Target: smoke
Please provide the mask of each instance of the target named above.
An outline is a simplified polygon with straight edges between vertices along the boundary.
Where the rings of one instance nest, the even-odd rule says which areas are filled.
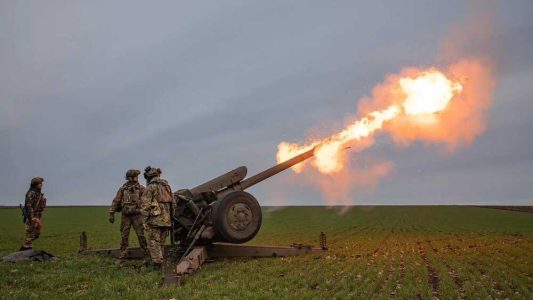
[[[499,36],[496,24],[497,20],[492,6],[485,1],[479,5],[475,5],[469,10],[473,12],[473,16],[461,23],[452,26],[449,30],[446,36],[442,41],[440,47],[441,48],[437,58],[442,64],[452,64],[465,57],[477,58],[484,61],[484,63],[494,66],[495,60],[500,55],[499,42],[497,36]]]
[[[365,156],[351,156],[344,154],[346,166],[340,172],[333,175],[325,175],[314,168],[306,167],[303,172],[298,175],[304,178],[303,184],[313,187],[317,187],[327,206],[348,206],[353,204],[353,193],[370,193],[374,191],[379,181],[391,173],[394,168],[393,162]]]

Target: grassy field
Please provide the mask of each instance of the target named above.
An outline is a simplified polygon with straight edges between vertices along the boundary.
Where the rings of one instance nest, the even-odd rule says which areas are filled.
[[[114,265],[111,258],[78,256],[79,233],[86,230],[89,237],[89,247],[117,247],[119,242],[119,221],[112,225],[107,222],[106,208],[48,208],[43,219],[44,229],[42,237],[35,244],[35,248],[47,250],[59,256],[61,261],[41,263],[0,264],[0,297],[6,299],[55,299],[68,298],[109,299],[272,298],[350,298],[365,299],[396,298],[485,299],[490,298],[533,299],[533,214],[476,207],[356,207],[341,215],[337,210],[317,207],[295,207],[264,212],[263,227],[252,244],[286,245],[296,242],[318,244],[318,234],[323,230],[327,235],[330,250],[326,253],[287,258],[228,259],[207,264],[181,287],[159,288],[158,283],[161,274],[134,267],[121,268]],[[18,249],[22,241],[23,229],[19,211],[14,209],[0,209],[0,256]]]

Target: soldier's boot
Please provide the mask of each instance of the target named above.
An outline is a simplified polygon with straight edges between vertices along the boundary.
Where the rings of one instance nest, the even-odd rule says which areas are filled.
[[[162,263],[158,263],[154,262],[152,265],[153,270],[157,271],[161,271],[163,266],[163,264]]]
[[[143,261],[143,265],[147,265],[151,264],[152,260],[151,256],[150,255],[149,250],[146,248],[144,248],[144,254]]]
[[[161,271],[162,269],[162,263],[158,263],[154,262],[149,258],[144,260],[142,266],[141,264],[141,269],[145,269],[151,271]]]
[[[149,257],[147,259],[146,256],[143,260],[143,261],[141,265],[142,268],[151,266],[151,261]]]
[[[149,254],[147,252],[146,254],[145,252],[144,257],[142,265],[146,266],[151,264],[152,260],[151,262],[151,258]]]
[[[20,248],[19,251],[23,251],[32,249],[33,239],[31,236],[26,236],[24,242]]]
[[[120,266],[124,266],[126,261],[125,262],[125,258],[127,254],[127,248],[125,248],[121,247],[121,251],[118,258],[115,262],[115,265]]]

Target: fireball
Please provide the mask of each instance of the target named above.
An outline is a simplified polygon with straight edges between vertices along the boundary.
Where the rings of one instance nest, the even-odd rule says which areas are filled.
[[[389,103],[396,103],[382,109],[371,112],[366,116],[347,125],[344,129],[337,133],[321,140],[316,140],[306,144],[301,144],[283,142],[279,144],[276,158],[279,163],[315,147],[314,158],[312,165],[321,173],[331,175],[340,172],[344,167],[345,162],[344,153],[348,143],[359,141],[374,134],[382,128],[384,123],[392,120],[400,116],[422,120],[431,120],[437,114],[443,111],[448,107],[454,96],[462,91],[462,85],[450,79],[443,73],[435,68],[419,72],[414,76],[408,76],[402,77],[391,85],[389,89],[400,89],[402,93],[389,93],[393,95],[403,95],[402,99],[390,99]],[[305,166],[303,163],[293,167],[293,171],[297,173],[301,172]]]
[[[402,106],[406,114],[409,115],[433,114],[445,110],[454,94],[461,91],[462,87],[459,83],[451,81],[442,73],[434,69],[432,69],[414,78],[403,78],[399,80],[399,84],[406,96]]]

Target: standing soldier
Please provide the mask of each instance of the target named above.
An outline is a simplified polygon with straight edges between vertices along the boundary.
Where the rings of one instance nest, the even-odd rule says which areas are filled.
[[[121,219],[121,241],[120,254],[116,264],[122,265],[127,254],[127,250],[129,243],[129,235],[131,227],[133,227],[138,238],[140,247],[145,250],[145,259],[148,255],[146,238],[144,237],[143,224],[143,220],[140,213],[141,203],[140,199],[143,192],[144,188],[138,181],[139,170],[128,170],[126,173],[126,183],[121,187],[119,189],[111,205],[109,212],[109,219],[110,223],[114,223],[115,219],[114,214],[117,212],[122,212]]]
[[[149,166],[145,168],[144,176],[147,181],[147,187],[144,192],[141,199],[142,204],[141,213],[143,217],[146,229],[148,233],[148,248],[154,267],[161,268],[163,261],[163,249],[166,237],[171,229],[171,217],[176,208],[176,205],[172,195],[171,189],[167,181],[160,178],[161,170],[158,168],[153,168]]]
[[[19,250],[21,251],[31,249],[33,241],[39,238],[42,226],[41,221],[42,214],[46,206],[46,199],[41,191],[43,185],[44,179],[40,177],[36,177],[31,180],[30,187],[25,196],[25,204],[23,210],[23,214],[25,226],[25,239],[24,243]]]

